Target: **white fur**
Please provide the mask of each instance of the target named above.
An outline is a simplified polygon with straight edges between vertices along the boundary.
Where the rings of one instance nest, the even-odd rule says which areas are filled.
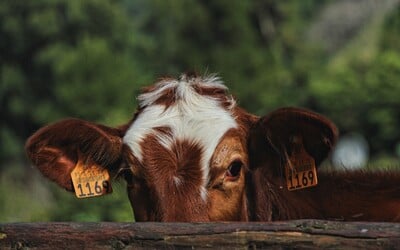
[[[130,148],[139,161],[143,160],[142,150],[140,144],[147,135],[152,134],[156,135],[161,145],[169,150],[177,140],[186,140],[197,143],[202,147],[203,153],[201,161],[201,168],[203,172],[203,185],[200,189],[201,196],[205,201],[207,196],[206,186],[209,173],[209,166],[211,158],[221,138],[229,129],[237,127],[237,124],[229,109],[225,110],[213,97],[200,95],[193,89],[193,85],[199,83],[203,86],[217,88],[226,89],[218,77],[212,76],[204,79],[196,78],[188,80],[183,76],[180,81],[177,80],[165,81],[158,83],[154,91],[140,95],[138,99],[140,102],[139,106],[144,108],[128,130],[123,140]],[[153,104],[157,99],[161,97],[163,91],[170,88],[176,88],[175,95],[176,102],[169,107]],[[163,134],[158,134],[153,128],[166,126],[170,128],[172,136]],[[231,103],[230,109],[235,106],[234,100],[230,98]]]

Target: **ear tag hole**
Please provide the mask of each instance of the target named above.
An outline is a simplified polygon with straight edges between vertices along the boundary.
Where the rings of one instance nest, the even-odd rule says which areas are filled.
[[[77,198],[87,198],[105,195],[106,194],[112,193],[112,188],[110,180],[110,176],[107,170],[96,164],[88,165],[84,164],[79,160],[76,165],[73,171],[71,172],[71,176],[75,192]]]
[[[286,179],[287,185],[288,190],[291,191],[310,187],[318,185],[317,171],[316,170],[315,161],[312,156],[309,155],[305,149],[303,143],[301,136],[295,136],[291,138],[291,143],[292,151],[285,166]]]

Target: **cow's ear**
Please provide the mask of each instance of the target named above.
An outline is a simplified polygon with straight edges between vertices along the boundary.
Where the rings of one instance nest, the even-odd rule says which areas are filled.
[[[95,163],[105,168],[111,168],[121,158],[122,142],[122,133],[119,129],[111,128],[81,120],[75,119],[68,119],[44,127],[40,129],[27,140],[25,147],[28,157],[37,168],[41,171],[43,175],[50,179],[69,191],[74,191],[70,174],[75,167],[78,160],[87,163]]]
[[[284,166],[288,158],[296,145],[294,145],[300,141],[297,139],[301,138],[300,142],[308,154],[313,157],[317,166],[326,158],[336,142],[338,135],[338,131],[335,125],[328,119],[319,114],[304,109],[294,108],[281,108],[259,119],[250,130],[249,141],[249,152],[250,168],[254,169],[259,167],[266,166],[275,173],[281,174]]]

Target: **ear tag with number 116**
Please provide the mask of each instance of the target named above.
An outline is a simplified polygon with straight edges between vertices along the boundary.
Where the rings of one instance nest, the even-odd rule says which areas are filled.
[[[303,145],[302,138],[298,136],[293,138],[293,145],[292,143],[293,150],[285,167],[287,186],[289,191],[291,191],[310,187],[318,185],[317,173],[315,164],[315,160],[307,153]]]
[[[73,171],[71,172],[71,176],[75,192],[77,198],[88,198],[93,197],[100,196],[111,193],[112,189],[110,180],[110,176],[107,170],[95,164],[87,166],[80,161],[78,161]]]

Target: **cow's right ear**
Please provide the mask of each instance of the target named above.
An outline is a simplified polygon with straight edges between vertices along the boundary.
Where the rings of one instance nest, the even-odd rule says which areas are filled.
[[[296,145],[300,142],[305,151],[314,159],[317,167],[328,155],[332,149],[338,137],[338,130],[334,124],[328,119],[319,114],[308,110],[296,108],[281,108],[259,119],[250,130],[249,141],[249,151],[250,169],[262,168],[264,173],[266,172],[273,174],[281,175],[284,171],[284,167],[287,162],[289,157],[295,149]]]
[[[28,157],[37,168],[41,171],[43,175],[50,179],[69,191],[74,191],[70,174],[77,164],[78,160],[87,163],[95,163],[105,168],[110,168],[121,158],[122,144],[122,131],[116,129],[77,119],[68,119],[44,127],[40,129],[27,140],[25,147]]]

